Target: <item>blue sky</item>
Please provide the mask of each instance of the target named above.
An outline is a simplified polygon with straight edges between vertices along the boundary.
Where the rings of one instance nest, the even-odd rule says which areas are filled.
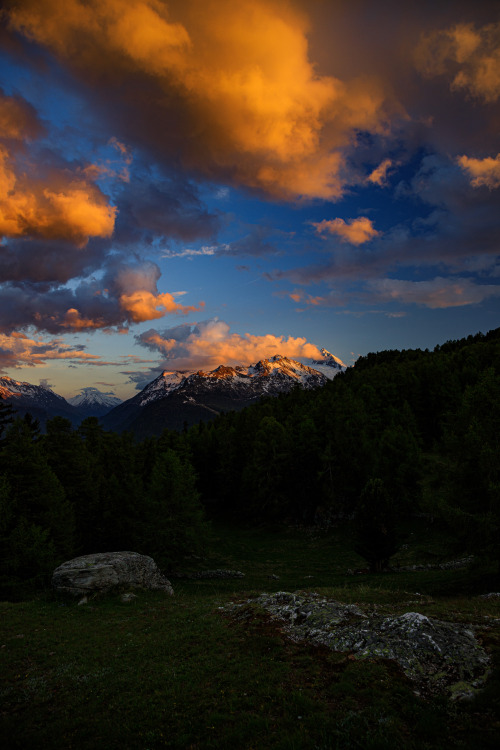
[[[221,363],[246,364],[277,353],[306,360],[324,346],[349,365],[362,353],[390,348],[424,348],[499,326],[500,68],[500,15],[497,2],[416,3],[277,0],[182,0],[21,0],[6,4],[0,34],[0,369],[15,379],[48,384],[67,397],[90,385],[126,398],[165,369],[211,368]]]

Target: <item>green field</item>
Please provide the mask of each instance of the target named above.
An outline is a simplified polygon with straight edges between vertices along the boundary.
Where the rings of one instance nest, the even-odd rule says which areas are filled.
[[[240,601],[264,591],[316,591],[339,600],[377,608],[382,614],[415,611],[444,619],[473,623],[497,664],[500,641],[500,600],[478,597],[485,570],[433,570],[363,575],[346,573],[364,565],[352,551],[347,532],[318,533],[301,529],[283,530],[243,529],[215,526],[207,559],[186,561],[185,573],[222,567],[243,571],[245,578],[221,580],[173,579],[175,597],[145,591],[128,604],[116,596],[79,605],[55,600],[48,592],[29,602],[0,604],[0,741],[4,748],[209,748],[280,748],[284,749],[371,748],[496,748],[499,734],[500,678],[495,668],[485,690],[472,702],[453,703],[442,698],[427,700],[415,696],[410,682],[393,662],[381,660],[357,661],[349,655],[286,640],[276,623],[261,615],[244,624],[220,608],[232,601]],[[419,534],[417,530],[394,563],[438,562],[447,551],[439,535]]]

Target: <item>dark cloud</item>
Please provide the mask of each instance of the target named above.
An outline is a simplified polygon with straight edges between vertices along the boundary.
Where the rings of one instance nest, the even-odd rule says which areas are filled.
[[[114,239],[116,243],[128,244],[139,241],[150,244],[156,239],[165,240],[173,239],[189,242],[202,238],[208,238],[216,234],[219,224],[219,218],[207,210],[199,198],[197,189],[193,184],[178,176],[167,178],[154,178],[150,175],[142,175],[134,173],[130,183],[123,186],[118,202],[119,210]]]
[[[40,120],[34,107],[22,97],[18,93],[11,96],[6,95],[0,86],[0,138],[10,142],[10,146],[16,148],[20,148],[20,145],[14,142],[37,138],[44,133],[44,128]]]
[[[10,332],[16,329],[31,326],[50,333],[64,333],[113,328],[120,329],[132,323],[163,317],[167,313],[185,314],[201,308],[179,304],[171,293],[158,293],[157,282],[161,275],[158,266],[151,262],[133,264],[110,258],[99,279],[84,280],[70,287],[61,286],[48,288],[45,284],[26,282],[7,283],[3,285],[0,300],[0,331]]]
[[[28,281],[39,284],[46,284],[48,287],[65,283],[72,279],[83,276],[87,276],[100,269],[104,264],[110,248],[109,243],[98,240],[90,241],[84,249],[78,248],[70,242],[59,240],[40,240],[23,238],[6,241],[0,247],[0,277],[1,281],[22,282]]]

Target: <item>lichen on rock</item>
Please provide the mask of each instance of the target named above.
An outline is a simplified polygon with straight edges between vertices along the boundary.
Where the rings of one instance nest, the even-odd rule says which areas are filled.
[[[273,618],[283,622],[283,631],[293,640],[327,646],[333,650],[351,652],[356,659],[387,658],[397,662],[419,693],[443,693],[454,699],[469,697],[482,685],[488,674],[489,658],[477,640],[471,626],[434,619],[417,612],[409,612],[396,616],[383,616],[373,612],[366,614],[357,606],[330,600],[315,594],[279,592],[273,594],[264,594],[251,601],[252,608],[266,611]]]

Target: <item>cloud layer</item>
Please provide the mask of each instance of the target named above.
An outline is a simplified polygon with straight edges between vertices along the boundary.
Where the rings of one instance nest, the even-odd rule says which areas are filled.
[[[253,364],[263,358],[268,358],[277,354],[294,358],[322,358],[318,348],[303,338],[268,335],[259,335],[231,333],[229,324],[216,318],[195,324],[185,324],[160,331],[151,329],[137,336],[137,342],[151,351],[158,352],[164,357],[163,366],[182,370],[211,369],[222,363],[232,365],[246,365]]]

